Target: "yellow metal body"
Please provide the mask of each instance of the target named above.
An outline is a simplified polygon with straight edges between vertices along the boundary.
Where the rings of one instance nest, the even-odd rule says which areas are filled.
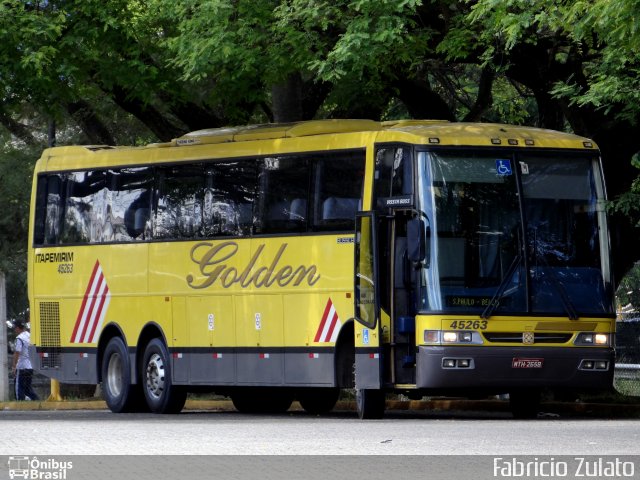
[[[108,324],[117,324],[129,346],[135,346],[145,325],[153,323],[162,331],[169,348],[222,347],[331,347],[334,343],[314,341],[330,298],[342,325],[353,316],[354,243],[352,234],[307,234],[287,236],[261,236],[203,240],[102,245],[62,246],[29,249],[28,285],[32,311],[32,343],[36,346],[47,344],[58,332],[44,331],[39,320],[50,302],[59,303],[59,347],[96,348],[99,335],[91,343],[72,342],[72,337],[95,264],[98,260],[111,295],[102,327]],[[595,151],[597,147],[586,138],[551,131],[500,125],[461,124],[433,121],[400,121],[380,123],[362,120],[327,120],[293,124],[240,127],[194,132],[171,142],[134,148],[73,146],[45,149],[35,168],[32,204],[35,204],[35,183],[40,173],[188,162],[355,149],[366,149],[362,210],[370,210],[374,175],[374,145],[378,143],[421,145],[527,148],[569,148]],[[367,344],[363,343],[364,327],[355,325],[355,347],[375,347],[388,342],[390,318],[383,312],[380,327],[367,332]],[[571,323],[564,319],[511,318],[499,320],[500,329],[511,328],[515,331],[537,330],[545,321],[558,322],[571,331]],[[419,316],[416,322],[416,345],[422,344],[421,333],[427,329],[447,330],[451,317]],[[594,319],[594,331],[610,332],[610,320]],[[490,330],[499,324],[491,319],[485,327]],[[32,211],[30,226],[33,238],[34,216]]]

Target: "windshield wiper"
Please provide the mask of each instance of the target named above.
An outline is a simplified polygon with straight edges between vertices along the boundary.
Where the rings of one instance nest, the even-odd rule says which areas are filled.
[[[520,253],[515,256],[510,266],[489,303],[481,315],[481,318],[488,319],[499,305],[504,295],[504,292],[511,281],[516,270],[519,266],[523,258]]]
[[[536,263],[539,261],[546,267],[544,271],[550,276],[554,284],[559,295],[564,308],[570,320],[578,320],[579,316],[572,302],[567,293],[563,283],[558,279],[553,270],[549,265],[544,255],[540,255],[538,251],[537,234],[537,229],[534,229],[533,244],[533,252],[535,256]]]
[[[542,260],[543,264],[547,267],[545,270],[551,278],[554,284],[562,302],[566,312],[570,320],[578,320],[579,316],[572,302],[567,293],[563,283],[558,279],[553,270],[548,264],[544,258]]]

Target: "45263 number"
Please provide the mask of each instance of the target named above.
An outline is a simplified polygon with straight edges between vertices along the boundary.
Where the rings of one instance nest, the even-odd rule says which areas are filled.
[[[485,330],[489,323],[485,320],[457,320],[450,323],[449,328],[453,329],[466,330]]]
[[[73,264],[71,263],[62,263],[58,265],[58,269],[57,270],[59,274],[69,274],[73,272]]]

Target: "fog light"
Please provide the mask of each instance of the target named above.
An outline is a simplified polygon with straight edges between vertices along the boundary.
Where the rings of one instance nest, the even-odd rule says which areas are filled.
[[[455,368],[456,366],[456,360],[454,359],[443,359],[443,367],[446,368]]]
[[[458,367],[463,368],[468,368],[470,365],[470,360],[468,359],[460,359],[457,361]]]
[[[608,368],[608,362],[606,361],[596,361],[595,364],[595,369],[600,370],[607,370]]]
[[[582,368],[585,369],[593,369],[594,367],[594,362],[590,360],[583,360],[582,363]]]

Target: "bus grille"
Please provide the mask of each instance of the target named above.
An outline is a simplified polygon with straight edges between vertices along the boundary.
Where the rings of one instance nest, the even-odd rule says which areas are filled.
[[[484,332],[483,335],[488,342],[495,343],[523,343],[523,332],[507,332],[503,333],[491,332]],[[571,338],[573,334],[565,333],[542,333],[536,332],[534,335],[534,344],[541,343],[567,343]]]
[[[58,302],[40,302],[40,334],[42,353],[40,357],[42,369],[53,368],[59,368],[61,364],[60,319],[60,311]]]

